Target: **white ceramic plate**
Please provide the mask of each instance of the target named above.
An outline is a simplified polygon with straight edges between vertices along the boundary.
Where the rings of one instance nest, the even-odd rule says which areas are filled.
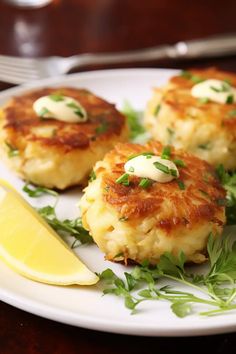
[[[111,295],[103,296],[100,290],[96,287],[59,287],[41,284],[29,280],[15,273],[1,262],[0,265],[0,299],[5,302],[24,310],[40,316],[76,326],[110,332],[139,335],[160,336],[175,336],[202,335],[228,332],[236,330],[236,311],[224,315],[204,318],[194,314],[182,319],[178,318],[170,311],[168,303],[151,301],[141,304],[137,314],[133,315],[124,307],[122,299]],[[129,100],[136,109],[144,109],[146,101],[150,98],[152,87],[165,83],[168,78],[177,72],[173,70],[143,69],[116,70],[97,71],[66,76],[54,79],[48,79],[37,82],[33,86],[38,88],[49,85],[64,85],[87,88],[111,102],[116,103],[119,109],[125,99]],[[91,270],[99,272],[109,267],[113,269],[118,275],[122,275],[125,270],[123,266],[104,261],[103,254],[93,245],[77,248],[78,254]],[[59,216],[63,218],[74,218],[78,212],[75,205],[81,193],[75,189],[60,197],[58,209]],[[0,163],[0,171],[1,177],[7,179],[22,193],[23,182],[18,179]],[[31,86],[27,85],[11,89],[0,93],[0,106],[13,95],[21,94]],[[48,198],[28,199],[35,206],[40,206],[48,204]]]

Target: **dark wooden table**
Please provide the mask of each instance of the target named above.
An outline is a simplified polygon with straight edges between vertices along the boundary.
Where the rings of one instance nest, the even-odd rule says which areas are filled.
[[[34,57],[39,56],[56,55],[69,56],[77,53],[126,50],[174,42],[228,32],[236,32],[236,0],[144,0],[56,0],[49,6],[36,10],[17,9],[5,4],[3,0],[0,3],[0,54]],[[215,353],[235,353],[236,337],[235,333],[214,336],[185,338],[154,338],[136,337],[102,333],[64,325],[32,315],[0,302],[0,354],[62,354],[87,353],[103,354],[110,353],[117,354],[122,352],[131,354],[146,353],[151,350],[160,353],[172,353],[202,352],[204,349]],[[135,66],[180,68],[214,66],[224,69],[236,71],[236,56],[225,58],[217,58],[198,61],[184,61],[180,62],[168,61],[130,65],[125,67]],[[0,91],[11,85],[0,83]]]

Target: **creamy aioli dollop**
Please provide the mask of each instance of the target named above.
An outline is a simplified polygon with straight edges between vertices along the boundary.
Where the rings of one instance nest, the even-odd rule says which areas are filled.
[[[170,182],[175,178],[179,178],[179,173],[177,168],[175,164],[171,161],[166,159],[162,159],[161,157],[149,155],[139,155],[127,161],[124,166],[125,172],[131,175],[134,175],[138,177],[144,178],[148,178],[157,182],[164,183]],[[163,173],[162,169],[167,171]]]
[[[37,115],[42,118],[49,118],[71,123],[78,123],[87,121],[87,114],[84,108],[80,103],[80,102],[71,97],[51,94],[51,95],[41,97],[34,102],[33,107],[34,110]]]
[[[196,98],[206,98],[214,102],[222,104],[228,103],[232,103],[236,102],[236,88],[233,87],[226,82],[221,80],[214,79],[210,79],[199,83],[193,86],[191,90],[191,95]]]

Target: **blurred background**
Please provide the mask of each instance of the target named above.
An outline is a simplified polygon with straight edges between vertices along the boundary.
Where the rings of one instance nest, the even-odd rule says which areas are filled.
[[[196,1],[182,0],[147,0],[143,1],[131,0],[51,0],[40,0],[50,4],[39,8],[17,7],[12,4],[13,0],[0,0],[0,54],[13,55],[27,57],[33,57],[54,55],[67,56],[80,53],[91,52],[109,52],[136,49],[187,40],[201,38],[211,35],[236,32],[236,23],[235,19],[236,5],[235,0],[200,0]],[[215,65],[232,70],[236,70],[236,56],[225,59],[217,58],[193,62],[181,62],[172,60],[153,62],[142,64],[130,64],[125,66],[177,67]],[[26,3],[32,0],[18,0]]]

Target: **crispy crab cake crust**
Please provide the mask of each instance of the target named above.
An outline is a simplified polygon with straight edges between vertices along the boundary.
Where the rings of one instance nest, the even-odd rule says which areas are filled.
[[[227,80],[232,86],[236,87],[236,74],[220,71],[214,68],[210,68],[203,70],[189,70],[190,75],[181,75],[172,77],[166,86],[154,89],[153,96],[147,105],[144,121],[146,127],[150,132],[152,137],[160,141],[164,144],[171,144],[178,148],[182,148],[190,152],[214,165],[223,164],[226,169],[236,169],[236,103],[230,104],[221,104],[209,101],[205,102],[191,96],[191,89],[199,79],[212,79]]]
[[[82,219],[84,227],[88,229],[100,249],[105,253],[106,259],[114,261],[127,261],[131,260],[138,263],[147,260],[152,264],[156,264],[163,253],[168,251],[177,256],[180,251],[184,252],[188,261],[199,263],[206,261],[206,245],[209,234],[220,235],[225,219],[225,209],[222,203],[225,197],[225,192],[216,177],[213,168],[206,162],[181,150],[176,150],[172,147],[171,159],[181,159],[186,167],[179,167],[180,179],[186,188],[181,190],[177,179],[167,183],[161,183],[153,182],[149,188],[145,189],[139,186],[140,178],[135,176],[130,176],[130,186],[125,186],[115,182],[124,172],[124,164],[131,155],[151,151],[156,155],[160,156],[163,148],[159,142],[152,142],[144,146],[131,144],[119,144],[100,161],[95,166],[96,179],[89,183],[81,200]]]
[[[0,139],[4,159],[22,178],[37,184],[51,188],[55,187],[59,189],[63,189],[70,186],[85,183],[88,176],[95,162],[99,160],[119,141],[126,141],[128,137],[128,130],[124,116],[116,110],[115,106],[96,96],[87,90],[64,87],[58,88],[45,88],[29,92],[25,94],[11,99],[4,107],[0,119]],[[38,98],[52,94],[58,94],[71,97],[79,101],[88,113],[88,121],[83,123],[69,123],[52,119],[40,119],[33,110],[33,104]],[[17,151],[17,156],[11,156],[10,149]]]

